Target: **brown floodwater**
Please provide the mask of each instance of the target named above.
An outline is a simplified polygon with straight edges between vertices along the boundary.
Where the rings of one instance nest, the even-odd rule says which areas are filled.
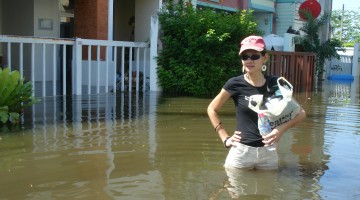
[[[25,111],[22,128],[0,129],[0,200],[29,199],[98,199],[102,200],[111,199],[146,199],[153,200],[168,199],[173,200],[224,199],[360,199],[360,160],[360,117],[359,82],[356,80],[350,83],[326,81],[312,92],[299,92],[293,95],[308,113],[305,121],[285,134],[281,140],[279,148],[280,168],[276,171],[225,171],[223,166],[227,151],[213,129],[206,114],[206,107],[212,99],[186,98],[168,98],[155,93],[137,94],[117,94],[47,98]],[[224,125],[229,131],[235,127],[235,121],[232,101],[228,102],[220,114]]]

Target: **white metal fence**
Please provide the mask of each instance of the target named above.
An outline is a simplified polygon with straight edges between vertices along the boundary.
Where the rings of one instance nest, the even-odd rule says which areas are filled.
[[[44,38],[29,37],[9,36],[0,35],[0,46],[2,49],[2,63],[0,63],[3,67],[8,67],[13,70],[18,70],[25,81],[29,81],[33,82],[33,90],[35,96],[51,96],[71,94],[81,95],[82,94],[96,94],[120,91],[145,90],[149,89],[150,51],[149,43],[82,39],[78,38],[74,39]]]

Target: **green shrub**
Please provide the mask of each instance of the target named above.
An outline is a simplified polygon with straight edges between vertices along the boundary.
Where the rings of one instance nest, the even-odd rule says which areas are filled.
[[[24,78],[21,78],[20,74],[17,70],[12,71],[8,68],[4,69],[0,68],[0,126],[3,126],[5,124],[15,124],[19,123],[20,115],[23,111],[23,108],[30,106],[38,101],[32,96],[32,86],[31,82],[24,83]]]
[[[230,14],[222,12],[215,12],[209,9],[199,10],[194,10],[191,6],[185,7],[181,4],[174,7],[171,3],[169,7],[159,13],[159,19],[161,26],[161,39],[163,46],[157,58],[159,84],[165,95],[178,95],[202,97],[209,97],[217,94],[227,79],[241,74],[241,64],[238,54],[240,41],[248,35],[256,34],[260,34],[254,21],[251,11],[244,11]]]
[[[354,47],[355,43],[353,42],[347,42],[349,43],[345,43],[344,42],[343,47]]]

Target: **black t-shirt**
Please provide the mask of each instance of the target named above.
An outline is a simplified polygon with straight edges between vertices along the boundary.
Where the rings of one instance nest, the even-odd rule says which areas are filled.
[[[264,85],[260,87],[256,87],[251,85],[244,79],[244,74],[236,77],[230,78],[225,84],[223,88],[230,93],[235,105],[236,111],[236,115],[237,125],[236,130],[241,132],[241,143],[250,146],[257,147],[261,147],[265,145],[262,141],[262,137],[259,132],[258,125],[258,114],[252,110],[248,107],[249,103],[249,96],[257,94],[265,94],[267,91],[267,87],[270,77],[266,75],[266,81]]]

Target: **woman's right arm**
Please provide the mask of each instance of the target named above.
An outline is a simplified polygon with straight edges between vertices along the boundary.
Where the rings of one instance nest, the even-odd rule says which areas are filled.
[[[217,132],[222,142],[229,136],[223,126],[219,117],[218,113],[221,108],[224,104],[231,96],[231,94],[224,89],[222,89],[218,95],[212,100],[207,109],[207,113],[211,122],[213,127],[214,127],[215,132]],[[239,138],[233,138],[228,140],[231,142],[227,142],[227,144],[232,144],[233,140],[233,139],[237,139],[235,140],[238,141],[240,140],[240,136]],[[230,145],[225,145],[228,146]]]

